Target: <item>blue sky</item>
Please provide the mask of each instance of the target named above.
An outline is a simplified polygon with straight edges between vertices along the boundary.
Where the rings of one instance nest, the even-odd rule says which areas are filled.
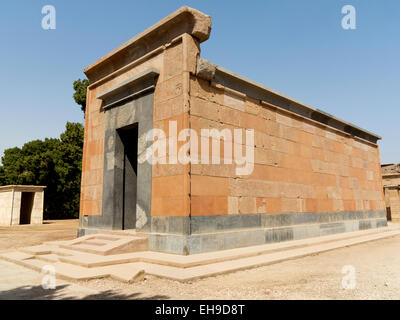
[[[102,56],[183,5],[187,5],[211,15],[213,27],[210,39],[202,45],[202,57],[233,71],[380,135],[384,138],[379,144],[382,163],[400,162],[399,140],[400,96],[400,43],[398,35],[400,28],[400,1],[356,0],[302,0],[255,0],[239,1],[207,0],[189,1],[161,0],[157,1],[115,0],[111,1],[67,0],[26,1],[18,0],[3,0],[0,5],[0,37],[1,41],[0,60],[0,156],[5,148],[23,145],[27,141],[49,137],[57,137],[64,129],[66,121],[83,122],[82,112],[72,99],[72,83],[75,79],[84,77],[82,70]],[[341,9],[346,3],[356,7],[357,30],[344,30],[341,26]],[[42,7],[49,4],[56,8],[56,30],[46,30],[41,29]]]

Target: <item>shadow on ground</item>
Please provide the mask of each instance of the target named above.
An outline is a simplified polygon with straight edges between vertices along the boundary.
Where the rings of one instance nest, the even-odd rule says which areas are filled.
[[[127,294],[123,294],[110,290],[102,291],[96,294],[91,294],[84,296],[80,295],[79,297],[71,295],[67,292],[62,291],[68,291],[69,285],[61,285],[56,287],[56,289],[43,289],[41,285],[36,286],[22,286],[10,290],[0,291],[0,300],[60,300],[77,300],[75,299],[84,300],[130,300],[134,299],[139,300],[162,300],[170,298],[164,295],[157,295],[145,297],[139,293]]]

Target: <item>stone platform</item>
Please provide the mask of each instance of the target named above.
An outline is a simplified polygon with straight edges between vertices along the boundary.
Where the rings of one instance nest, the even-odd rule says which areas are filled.
[[[145,237],[141,235],[120,233],[116,235],[111,233],[98,234],[70,241],[49,242],[42,245],[24,248],[11,252],[0,254],[0,258],[40,272],[44,266],[49,265],[54,267],[58,278],[69,280],[84,280],[108,277],[125,282],[132,282],[141,280],[146,274],[178,281],[188,281],[221,274],[267,265],[339,248],[399,235],[400,231],[400,224],[394,224],[387,227],[318,237],[319,238],[297,240],[221,251],[184,256],[157,252],[146,251],[145,244]]]

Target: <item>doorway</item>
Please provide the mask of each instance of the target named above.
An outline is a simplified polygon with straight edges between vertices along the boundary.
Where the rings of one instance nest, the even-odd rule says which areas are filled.
[[[30,224],[31,222],[31,217],[33,206],[35,192],[22,192],[21,197],[20,218],[20,224]]]
[[[109,109],[105,111],[104,154],[102,204],[102,216],[89,216],[87,220],[87,227],[118,230],[135,229],[144,232],[150,232],[151,220],[152,167],[149,161],[139,162],[137,153],[141,151],[141,141],[139,137],[144,137],[153,127],[153,91]],[[151,146],[151,142],[144,140],[143,145],[144,150]]]
[[[136,229],[136,214],[137,192],[137,178],[138,168],[137,164],[138,142],[138,123],[134,124],[117,130],[123,145],[123,171],[122,188],[123,192],[122,215],[122,229]]]

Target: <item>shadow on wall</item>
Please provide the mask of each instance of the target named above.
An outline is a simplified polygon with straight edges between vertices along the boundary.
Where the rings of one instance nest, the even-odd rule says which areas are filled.
[[[23,286],[10,290],[0,291],[0,300],[60,300],[58,299],[67,300],[77,300],[75,299],[84,300],[133,300],[131,299],[140,300],[164,300],[169,298],[168,296],[160,295],[151,296],[147,297],[141,297],[141,293],[125,294],[119,294],[114,291],[110,290],[102,291],[97,294],[93,294],[82,297],[69,296],[69,295],[62,292],[62,291],[70,286],[69,284],[57,286],[55,290],[47,290],[43,289],[41,285],[35,286]]]

